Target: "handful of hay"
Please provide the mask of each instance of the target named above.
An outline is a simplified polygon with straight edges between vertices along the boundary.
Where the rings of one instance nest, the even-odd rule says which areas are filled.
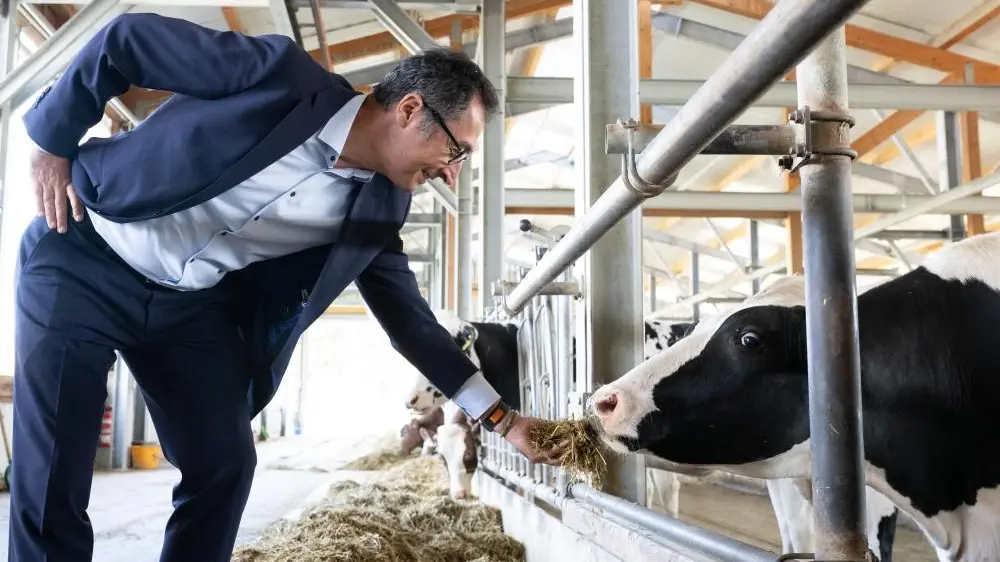
[[[602,479],[607,470],[607,464],[602,452],[602,446],[593,427],[584,420],[567,420],[552,421],[546,420],[534,426],[529,435],[532,445],[540,449],[546,449],[563,442],[568,445],[558,459],[559,464],[566,470],[575,481],[584,481],[595,488],[599,488]]]
[[[443,464],[436,457],[416,457],[404,461],[377,475],[370,483],[343,481],[331,485],[324,502],[308,511],[296,522],[283,522],[272,528],[258,541],[238,548],[232,557],[232,562],[525,562],[524,546],[503,532],[499,511],[477,502],[455,501],[448,497],[447,476]]]

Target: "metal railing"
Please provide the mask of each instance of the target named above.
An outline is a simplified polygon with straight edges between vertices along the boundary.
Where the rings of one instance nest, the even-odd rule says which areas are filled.
[[[824,341],[820,328],[835,334],[826,350],[809,349],[809,378],[817,559],[865,560],[863,476],[861,472],[858,346],[853,281],[853,248],[850,226],[850,161],[857,156],[850,148],[848,132],[854,121],[847,113],[847,94],[844,22],[865,4],[866,0],[781,0],[721,66],[653,138],[636,140],[637,125],[631,119],[622,122],[621,142],[609,137],[605,149],[624,149],[622,173],[576,222],[575,226],[504,297],[500,307],[510,318],[526,312],[531,319],[535,313],[535,302],[560,275],[645,200],[663,192],[672,185],[682,167],[705,149],[719,154],[762,153],[780,155],[780,166],[791,171],[801,170],[806,270],[813,273],[806,278],[808,341]],[[680,543],[725,560],[766,560],[775,556],[755,547],[658,515],[633,503],[574,485],[571,496],[669,536]],[[792,127],[730,128],[730,124],[796,64],[799,108],[789,116]],[[976,185],[951,198],[982,190]],[[756,270],[753,275],[766,276],[765,268]]]

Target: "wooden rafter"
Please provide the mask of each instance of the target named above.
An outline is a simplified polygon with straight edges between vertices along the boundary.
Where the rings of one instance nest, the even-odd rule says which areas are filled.
[[[945,49],[912,41],[848,23],[845,27],[847,46],[887,56],[897,60],[949,73],[964,72],[965,67],[971,64],[980,83],[1000,84],[1000,65],[951,52]],[[766,16],[775,5],[765,0],[690,0],[693,2],[758,20]]]
[[[399,48],[397,40],[388,32],[382,32],[327,46],[330,60],[335,64],[393,51]],[[477,30],[479,26],[479,16],[467,14],[452,14],[444,17],[427,20],[424,24],[425,29],[431,37],[437,39],[447,37],[451,34],[453,23],[459,22],[463,31]],[[572,0],[507,0],[505,11],[506,19],[510,20],[572,5]],[[313,49],[308,52],[317,61],[321,60],[320,49]]]

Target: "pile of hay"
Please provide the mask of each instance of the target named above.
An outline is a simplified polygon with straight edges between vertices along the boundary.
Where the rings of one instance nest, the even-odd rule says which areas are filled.
[[[364,484],[353,481],[338,482],[331,486],[324,502],[307,511],[298,522],[284,522],[273,527],[257,542],[241,547],[234,554],[232,562],[525,562],[524,545],[503,533],[499,511],[479,503],[453,500],[448,497],[447,474],[439,458],[419,457],[403,460]]]
[[[607,464],[602,451],[603,449],[596,432],[590,424],[583,420],[567,420],[544,421],[534,426],[529,436],[532,443],[537,449],[546,449],[563,442],[569,444],[558,458],[559,465],[563,467],[574,481],[584,482],[599,490],[607,470]]]
[[[413,458],[413,455],[405,455],[399,452],[398,448],[396,449],[388,449],[376,451],[353,460],[343,466],[342,470],[371,471],[376,471],[385,470],[397,465],[408,459]]]

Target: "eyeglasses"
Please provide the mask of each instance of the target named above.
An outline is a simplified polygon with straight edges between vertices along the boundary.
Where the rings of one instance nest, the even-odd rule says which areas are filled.
[[[470,156],[469,152],[462,148],[458,141],[447,126],[439,113],[425,102],[424,105],[438,124],[446,134],[452,145],[452,155],[446,165],[451,165],[468,160]]]

